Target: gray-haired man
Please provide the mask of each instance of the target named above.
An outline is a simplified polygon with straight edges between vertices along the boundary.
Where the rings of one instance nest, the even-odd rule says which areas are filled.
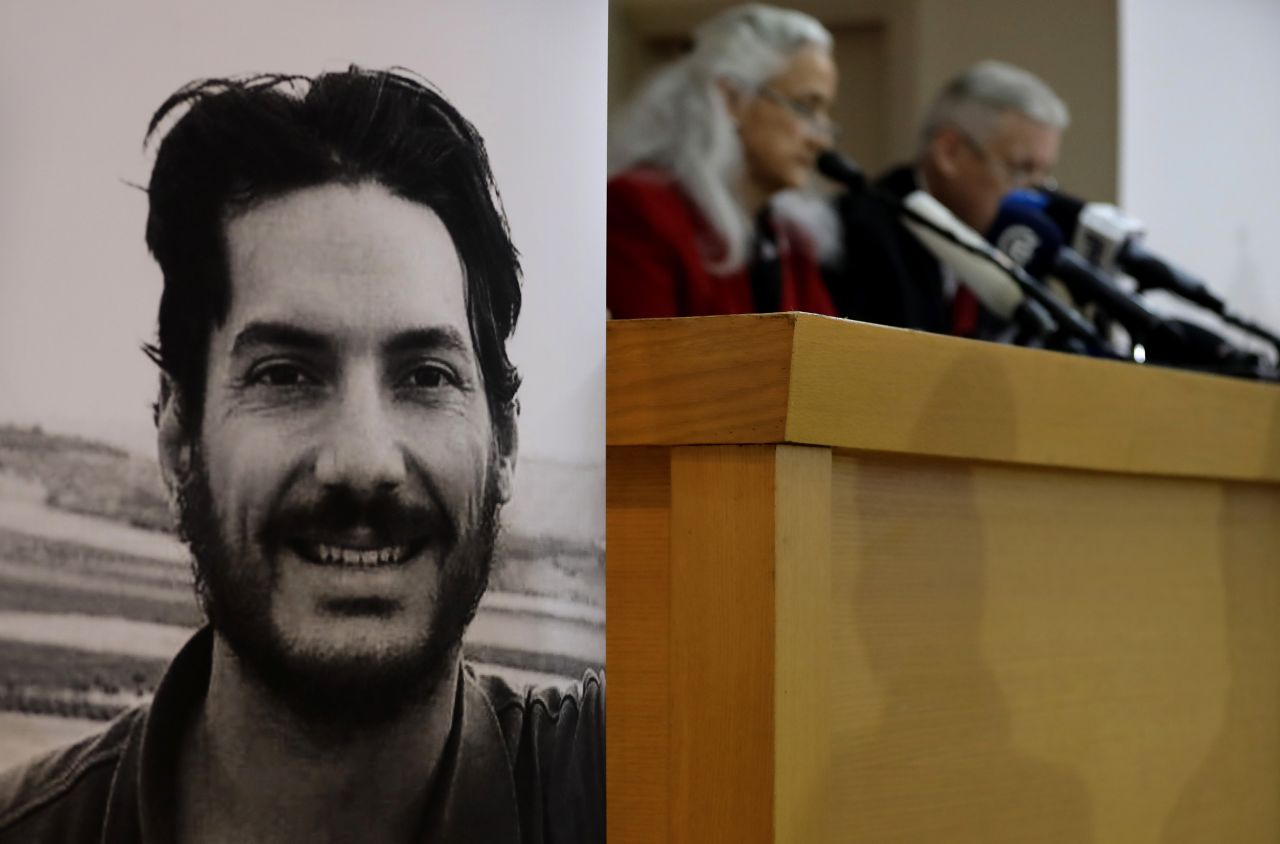
[[[994,222],[1002,196],[1014,189],[1039,185],[1049,179],[1058,159],[1061,136],[1070,121],[1067,106],[1044,81],[1024,70],[1002,62],[986,61],[973,65],[946,84],[926,111],[914,161],[889,170],[877,180],[876,187],[901,198],[920,188],[930,193],[971,228],[983,233]],[[843,266],[831,283],[842,316],[891,325],[972,336],[980,334],[977,305],[971,297],[955,293],[955,285],[932,256],[882,204],[857,196],[843,196],[838,205],[845,229]]]

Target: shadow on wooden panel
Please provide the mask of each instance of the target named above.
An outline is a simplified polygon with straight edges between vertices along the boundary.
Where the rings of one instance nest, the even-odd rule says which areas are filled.
[[[670,458],[668,449],[646,448],[608,449],[606,477],[608,558],[607,664],[627,666],[610,678],[607,724],[607,838],[615,844],[647,844],[669,837],[670,795],[668,790],[669,742],[669,593]],[[615,784],[625,781],[632,786],[624,790]]]
[[[1274,486],[1232,483],[1226,485],[1221,528],[1225,629],[1230,681],[1221,729],[1209,752],[1188,783],[1169,816],[1162,839],[1166,844],[1272,842],[1280,837],[1280,701],[1280,562],[1269,552],[1274,542],[1259,542],[1260,532],[1280,533],[1280,494]],[[1275,416],[1269,438],[1272,462],[1280,451],[1280,417]]]
[[[849,840],[883,842],[1088,842],[1094,840],[1089,796],[1083,780],[1067,768],[1026,754],[1013,745],[1009,707],[981,648],[987,553],[969,467],[939,460],[904,486],[894,461],[865,460],[858,465],[854,492],[858,515],[857,576],[838,600],[852,600],[852,617],[870,669],[884,691],[884,705],[874,727],[840,742],[834,768],[848,773],[839,779],[842,793],[832,797]],[[936,389],[925,414],[956,406],[973,363],[960,360]],[[1012,394],[1007,405],[987,417],[1007,422],[989,436],[1016,439]],[[936,430],[937,417],[920,420]]]

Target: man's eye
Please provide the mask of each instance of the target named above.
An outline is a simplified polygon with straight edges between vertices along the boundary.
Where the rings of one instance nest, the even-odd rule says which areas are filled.
[[[295,365],[282,363],[275,363],[259,367],[252,372],[248,380],[250,384],[274,387],[297,387],[310,386],[316,384],[316,379],[303,369]]]
[[[412,389],[437,389],[457,384],[457,380],[449,370],[441,366],[435,365],[423,365],[412,369],[401,382],[402,386]]]

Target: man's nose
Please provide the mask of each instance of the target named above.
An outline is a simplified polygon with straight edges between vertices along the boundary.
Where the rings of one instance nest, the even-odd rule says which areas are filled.
[[[317,481],[326,486],[345,486],[366,491],[398,486],[405,480],[406,469],[401,444],[387,405],[388,397],[384,396],[376,371],[359,370],[349,374],[341,383],[316,461],[315,470]]]

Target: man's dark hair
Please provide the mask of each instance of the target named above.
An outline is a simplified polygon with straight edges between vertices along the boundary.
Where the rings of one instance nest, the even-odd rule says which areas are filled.
[[[172,95],[151,118],[147,140],[177,111],[184,110],[160,141],[148,190],[150,206],[145,239],[163,274],[157,343],[146,351],[174,383],[184,423],[194,433],[202,413],[210,335],[229,313],[231,292],[224,228],[229,218],[265,200],[299,189],[328,184],[377,183],[400,197],[432,208],[450,234],[464,269],[467,315],[499,443],[512,443],[519,377],[505,350],[521,307],[520,268],[480,134],[444,97],[427,84],[400,71],[370,71],[352,66],[349,70],[314,77],[271,75],[195,81]]]

